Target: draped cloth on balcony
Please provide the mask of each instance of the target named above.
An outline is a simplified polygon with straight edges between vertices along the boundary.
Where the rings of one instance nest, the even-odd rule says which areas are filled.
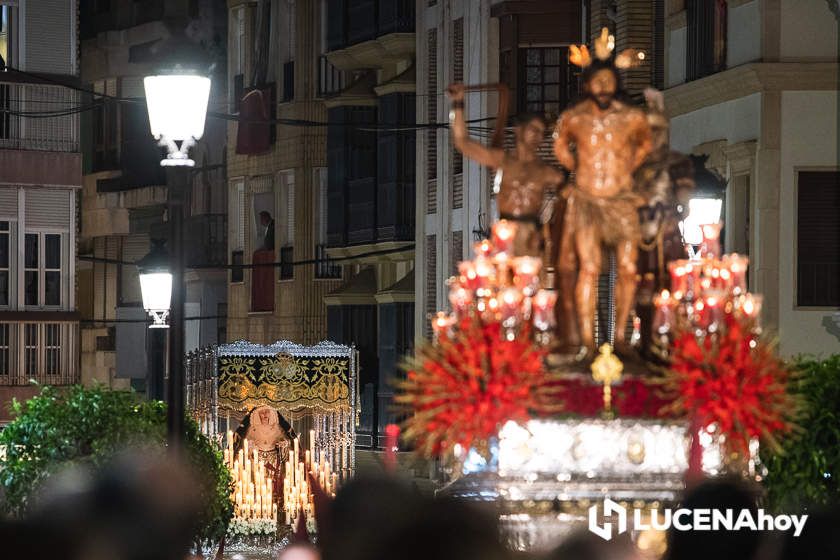
[[[251,282],[251,311],[256,312],[273,311],[274,307],[274,266],[259,266],[252,269]],[[274,252],[270,250],[258,250],[253,253],[252,263],[256,265],[261,264],[269,264],[274,262]]]
[[[272,85],[251,89],[243,96],[240,106],[240,113],[237,134],[236,153],[250,155],[263,153],[269,151],[271,144],[271,129],[274,125],[269,123],[272,113]]]

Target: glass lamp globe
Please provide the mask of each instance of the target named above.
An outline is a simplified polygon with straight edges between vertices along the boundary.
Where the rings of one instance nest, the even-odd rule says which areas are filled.
[[[144,77],[144,83],[151,133],[162,145],[167,146],[169,153],[166,159],[161,161],[162,166],[193,166],[195,162],[187,157],[188,149],[203,135],[211,84],[211,78],[197,74],[174,72],[170,74],[161,74]],[[175,142],[181,142],[180,147]]]
[[[703,225],[716,224],[720,223],[723,199],[719,198],[693,198],[689,200],[689,214],[680,224],[685,243],[693,245],[698,245],[703,242],[703,234],[701,229]]]
[[[172,275],[169,269],[169,257],[160,240],[153,240],[154,244],[149,254],[135,264],[138,268],[143,306],[154,320],[150,328],[168,328],[166,321],[170,309],[172,289]]]

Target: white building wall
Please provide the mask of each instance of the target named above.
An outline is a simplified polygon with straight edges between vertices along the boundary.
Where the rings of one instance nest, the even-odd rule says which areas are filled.
[[[415,263],[415,332],[417,337],[422,337],[427,320],[425,315],[426,271],[426,235],[436,235],[436,287],[437,307],[442,309],[448,305],[445,281],[450,275],[452,231],[462,231],[463,242],[462,253],[468,259],[472,250],[473,230],[479,229],[479,216],[483,214],[485,227],[489,210],[488,170],[465,158],[463,169],[463,208],[452,208],[450,155],[452,151],[449,131],[442,129],[437,134],[437,211],[433,214],[426,214],[427,181],[426,138],[425,131],[420,132],[417,139],[416,178],[417,182],[416,195],[417,221]],[[452,79],[452,21],[464,17],[464,84],[498,82],[498,21],[490,17],[491,0],[464,2],[456,0],[439,0],[433,7],[425,0],[418,0],[416,5],[417,67],[417,116],[419,122],[429,122],[431,116],[427,114],[427,95],[437,95],[437,122],[447,123],[450,103],[444,91]],[[496,94],[473,92],[466,95],[465,116],[469,120],[496,116]],[[437,44],[438,92],[429,91],[427,80],[427,30],[437,28]]]
[[[727,32],[727,67],[731,68],[745,63],[761,60],[761,24],[759,4],[759,0],[754,0],[737,6],[731,6],[728,11]]]
[[[782,93],[780,221],[780,264],[779,289],[780,327],[779,331],[780,351],[785,355],[800,353],[827,354],[839,352],[840,346],[836,337],[828,333],[823,323],[824,318],[836,313],[838,309],[814,308],[796,308],[796,252],[797,206],[796,175],[798,170],[838,169],[838,138],[837,119],[838,93],[829,91],[789,91]]]
[[[756,93],[745,97],[706,107],[672,118],[671,123],[671,145],[673,149],[686,153],[691,153],[695,146],[709,141],[727,140],[730,144],[757,139],[760,131],[761,107],[761,93]]]
[[[829,61],[838,59],[838,20],[829,8],[829,2],[822,0],[781,0],[780,53],[780,61]]]
[[[672,30],[666,34],[666,70],[665,83],[666,87],[671,87],[685,82],[686,78],[687,26]]]

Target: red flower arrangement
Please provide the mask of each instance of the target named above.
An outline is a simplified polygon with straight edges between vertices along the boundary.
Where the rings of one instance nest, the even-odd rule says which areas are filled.
[[[750,439],[759,438],[773,447],[778,447],[776,436],[791,431],[797,407],[795,400],[787,391],[790,372],[775,354],[772,347],[751,330],[749,322],[741,319],[731,312],[723,314],[720,333],[698,337],[692,329],[681,329],[674,338],[671,368],[674,382],[679,395],[674,407],[693,415],[696,425],[706,427],[716,424],[716,431],[726,436],[728,449],[743,456],[748,456]]]
[[[406,364],[407,378],[400,383],[396,403],[408,409],[410,416],[404,423],[404,438],[416,444],[417,451],[426,456],[438,456],[451,450],[458,443],[466,450],[497,434],[502,424],[510,420],[524,424],[533,417],[547,415],[558,411],[557,376],[546,371],[544,364],[545,351],[532,342],[530,328],[524,324],[512,341],[507,339],[499,322],[484,322],[470,314],[459,321],[451,336],[443,336],[435,343],[427,343],[417,348],[415,356]]]

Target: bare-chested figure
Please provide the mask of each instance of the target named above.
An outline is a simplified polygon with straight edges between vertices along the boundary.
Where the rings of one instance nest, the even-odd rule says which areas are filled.
[[[489,147],[470,139],[464,117],[464,95],[465,89],[463,84],[453,84],[447,89],[452,101],[451,126],[454,145],[464,156],[501,173],[501,182],[497,200],[500,218],[517,222],[518,226],[514,246],[514,255],[541,256],[541,225],[550,219],[553,208],[544,208],[544,201],[547,189],[554,189],[563,182],[564,176],[561,171],[546,164],[539,158],[537,151],[544,138],[545,123],[541,116],[532,114],[519,118],[515,127],[516,147],[513,152],[506,152],[503,148]]]
[[[586,98],[563,113],[556,125],[554,150],[559,162],[566,168],[575,172],[575,184],[567,192],[567,205],[559,258],[560,277],[567,278],[578,268],[574,302],[580,342],[590,355],[595,347],[594,332],[597,292],[597,280],[602,264],[602,245],[615,247],[617,266],[615,341],[618,348],[625,346],[625,327],[633,303],[636,284],[637,245],[640,237],[637,208],[643,200],[633,192],[633,174],[651,150],[651,132],[644,113],[616,98],[620,83],[619,73],[607,54],[584,64],[583,79]]]

